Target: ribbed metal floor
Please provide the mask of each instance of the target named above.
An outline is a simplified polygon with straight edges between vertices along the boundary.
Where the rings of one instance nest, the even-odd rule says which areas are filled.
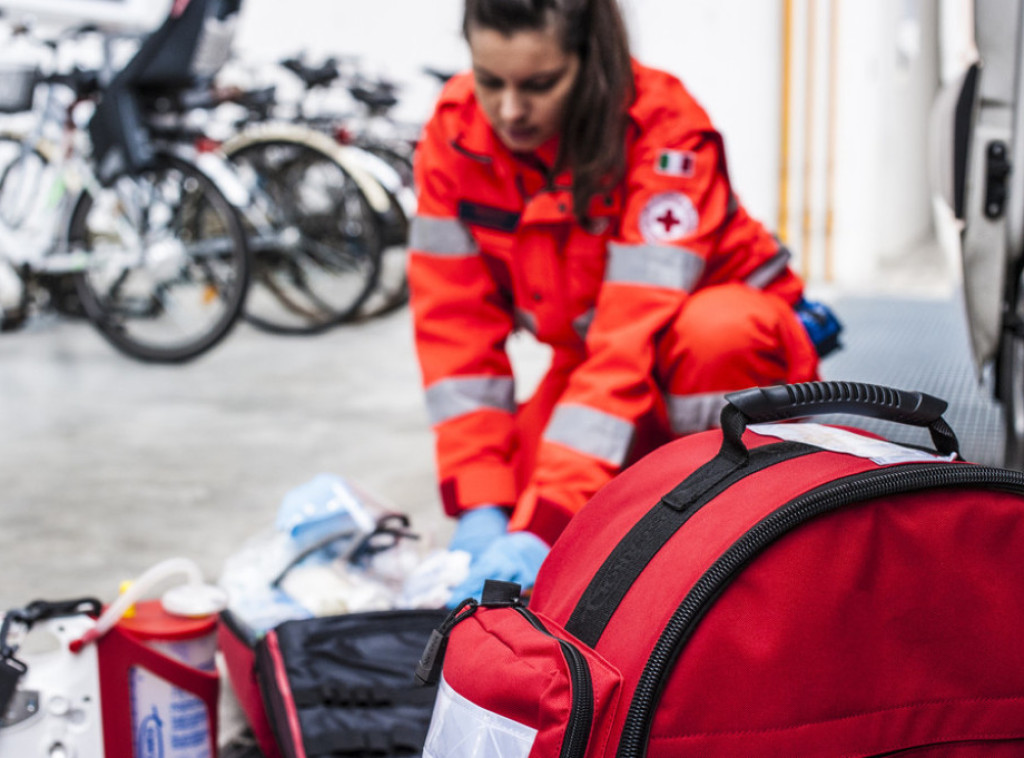
[[[845,297],[830,302],[844,324],[843,349],[826,358],[821,367],[822,379],[867,382],[903,389],[923,391],[946,400],[950,405],[944,416],[956,432],[961,444],[961,454],[968,461],[1001,466],[1003,437],[1001,411],[992,399],[989,387],[977,381],[970,348],[962,303],[956,298],[948,300],[917,299],[876,296],[863,298]],[[880,433],[894,440],[921,445],[931,444],[926,430],[851,416],[829,416],[829,422],[846,423]]]

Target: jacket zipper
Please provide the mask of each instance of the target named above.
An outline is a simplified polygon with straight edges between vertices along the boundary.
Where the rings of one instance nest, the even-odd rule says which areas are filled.
[[[537,630],[555,640],[559,643],[569,671],[572,694],[572,703],[564,741],[560,753],[560,758],[583,758],[588,744],[594,713],[593,686],[589,668],[582,654],[572,643],[554,636],[546,629],[537,617],[524,606],[518,603],[511,606],[517,611]]]
[[[645,755],[653,717],[665,680],[687,641],[708,607],[742,568],[759,553],[782,536],[810,519],[862,500],[929,489],[956,486],[972,486],[1024,495],[1024,473],[975,465],[930,463],[899,466],[840,479],[811,491],[786,503],[753,527],[724,552],[694,585],[677,609],[663,631],[639,679],[622,732],[617,753],[618,758],[639,758]]]

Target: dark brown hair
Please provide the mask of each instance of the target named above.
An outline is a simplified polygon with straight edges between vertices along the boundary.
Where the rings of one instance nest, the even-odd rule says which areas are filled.
[[[568,167],[573,175],[573,210],[577,218],[584,221],[591,196],[614,186],[624,175],[626,163],[627,108],[635,95],[627,31],[616,0],[466,0],[462,33],[468,38],[473,27],[492,29],[506,35],[526,30],[541,30],[555,23],[564,51],[579,55],[580,68],[568,105],[554,174]]]

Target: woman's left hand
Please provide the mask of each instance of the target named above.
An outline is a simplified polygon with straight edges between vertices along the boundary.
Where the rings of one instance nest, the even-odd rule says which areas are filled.
[[[484,553],[471,564],[467,578],[459,585],[453,589],[448,602],[449,607],[453,607],[466,598],[473,596],[479,601],[485,580],[492,579],[518,583],[524,592],[534,585],[539,570],[550,549],[544,541],[532,533],[519,531],[506,534],[494,540]]]

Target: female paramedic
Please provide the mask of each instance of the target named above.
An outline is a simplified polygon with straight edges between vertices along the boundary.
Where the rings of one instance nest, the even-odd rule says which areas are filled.
[[[794,308],[801,300],[802,282],[787,266],[789,251],[744,209],[730,186],[722,140],[704,111],[675,77],[631,60],[624,23],[615,0],[466,0],[463,25],[473,69],[449,81],[423,134],[415,165],[420,198],[410,237],[409,277],[416,344],[435,441],[441,498],[448,514],[459,519],[450,546],[473,555],[469,579],[452,594],[453,601],[479,592],[485,577],[531,584],[549,546],[592,494],[625,466],[670,438],[715,426],[724,393],[756,385],[813,380],[818,368],[817,351]],[[506,341],[515,329],[525,329],[554,350],[550,368],[531,400],[517,407]]]

